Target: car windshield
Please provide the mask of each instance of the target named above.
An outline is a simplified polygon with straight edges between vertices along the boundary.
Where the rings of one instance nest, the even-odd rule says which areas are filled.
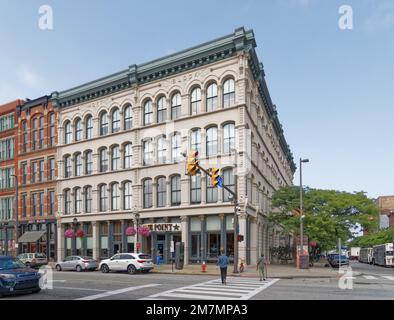
[[[11,259],[0,259],[0,270],[9,270],[22,268],[26,268],[26,267],[19,259],[13,258],[9,258]]]
[[[36,258],[44,259],[47,257],[45,255],[41,253],[37,253],[36,256]]]
[[[341,255],[340,258],[341,260],[345,260],[348,258],[344,255]],[[335,255],[335,259],[338,259],[339,261],[339,255]]]

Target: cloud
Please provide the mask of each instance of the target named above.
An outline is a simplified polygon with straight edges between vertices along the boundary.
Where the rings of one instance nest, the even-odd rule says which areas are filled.
[[[16,73],[18,79],[20,83],[27,87],[37,89],[37,88],[41,88],[44,86],[45,82],[42,78],[29,67],[25,65],[22,65],[17,68]]]

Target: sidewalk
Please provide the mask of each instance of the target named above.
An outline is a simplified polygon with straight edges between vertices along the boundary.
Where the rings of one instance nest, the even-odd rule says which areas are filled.
[[[268,265],[267,272],[269,278],[291,279],[296,278],[337,278],[339,275],[337,271],[329,267],[324,267],[325,263],[315,263],[315,266],[309,269],[305,269],[301,270],[296,268],[293,264],[285,265]],[[175,269],[175,264],[173,272],[171,264],[164,264],[159,266],[155,265],[155,268],[150,272],[161,274],[171,274],[194,275],[210,275],[219,276],[220,272],[216,267],[216,265],[211,264],[207,264],[206,273],[201,272],[201,265],[187,265],[181,270]],[[251,277],[258,278],[258,274],[255,265],[246,266],[244,272],[240,274],[233,274],[233,265],[230,265],[228,269],[228,275],[230,276]]]

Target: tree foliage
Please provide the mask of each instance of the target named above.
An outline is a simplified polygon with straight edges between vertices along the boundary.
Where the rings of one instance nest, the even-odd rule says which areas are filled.
[[[393,241],[394,233],[394,227],[392,227],[392,228],[384,230],[383,230],[360,237],[355,238],[350,244],[350,246],[355,247],[364,247],[362,248],[370,247],[374,247],[372,246],[377,245],[394,242]]]
[[[307,188],[303,192],[304,234],[308,236],[309,241],[317,242],[323,250],[335,247],[339,236],[344,242],[354,237],[354,233],[351,230],[357,231],[357,226],[370,231],[376,230],[378,219],[378,209],[374,202],[366,196],[364,192],[349,193],[332,190],[327,190]],[[273,195],[272,202],[272,211],[269,216],[270,222],[282,225],[285,232],[290,232],[298,235],[300,227],[300,219],[299,215],[291,214],[294,209],[300,208],[300,188],[296,186],[287,186],[280,189]]]

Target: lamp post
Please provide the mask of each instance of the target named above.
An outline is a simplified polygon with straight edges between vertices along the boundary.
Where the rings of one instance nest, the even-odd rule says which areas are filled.
[[[76,234],[78,223],[78,222],[77,218],[74,218],[72,223],[74,236],[73,237],[72,254],[72,255],[76,255],[77,254],[76,250],[77,252],[76,245],[76,238],[77,240]]]
[[[15,183],[15,190],[16,194],[15,199],[15,243],[16,255],[18,255],[19,251],[19,246],[18,242],[19,236],[19,199],[19,186],[18,179],[17,175],[12,175],[10,176],[14,177]]]
[[[304,220],[303,211],[303,193],[302,174],[302,164],[304,163],[308,163],[309,161],[309,159],[304,159],[300,158],[300,254],[303,254],[304,250],[303,245],[303,218]]]
[[[139,236],[138,238],[139,231],[138,233],[139,223],[140,215],[139,213],[135,213],[135,217],[136,225],[136,247],[137,247],[136,249],[135,247],[137,254],[139,250],[138,245],[139,247]]]

